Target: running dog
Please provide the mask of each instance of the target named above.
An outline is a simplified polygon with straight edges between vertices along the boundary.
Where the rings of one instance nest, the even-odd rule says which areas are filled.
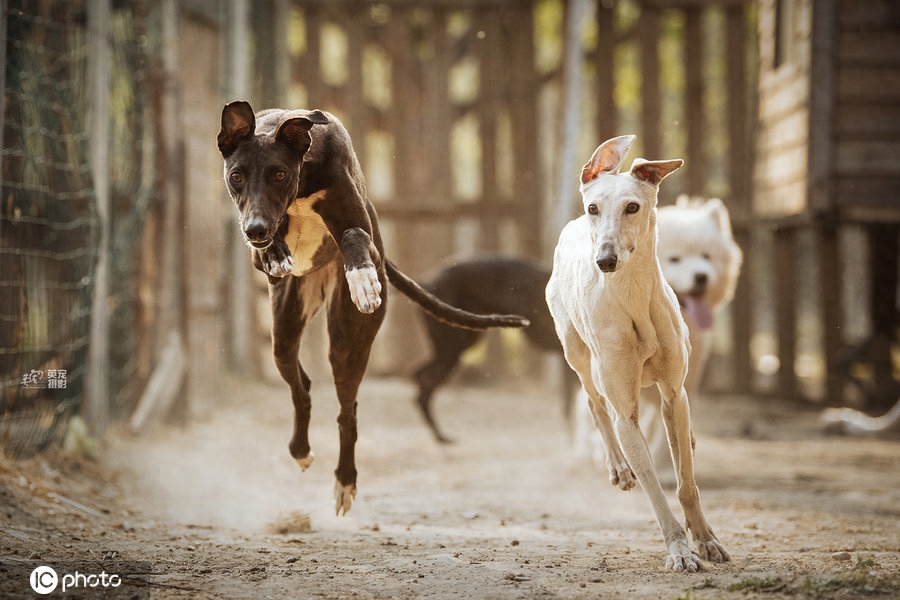
[[[495,256],[477,258],[454,263],[442,270],[425,287],[443,301],[472,312],[505,313],[521,314],[529,319],[530,325],[522,330],[527,340],[540,349],[561,355],[562,349],[556,336],[553,321],[544,299],[544,292],[551,273],[547,268],[522,259]],[[422,415],[437,441],[441,443],[452,442],[441,430],[431,408],[433,395],[438,387],[444,383],[458,365],[461,355],[481,339],[481,332],[456,328],[426,317],[424,321],[432,351],[431,358],[416,370],[413,376],[418,386],[416,401]],[[568,417],[572,403],[572,393],[575,384],[571,377],[563,383],[563,413]]]
[[[555,250],[552,273],[545,294],[565,356],[588,395],[594,423],[603,435],[611,482],[624,490],[632,489],[636,478],[649,498],[668,550],[666,567],[675,571],[695,572],[702,568],[701,559],[718,562],[731,559],[703,515],[693,469],[693,438],[688,400],[684,387],[690,350],[689,336],[677,298],[663,276],[657,256],[657,195],[660,182],[684,163],[680,159],[651,161],[636,159],[628,173],[618,173],[635,136],[614,137],[599,146],[581,172],[581,192],[585,214],[564,226]],[[640,388],[655,383],[661,393],[661,407],[678,482],[677,495],[685,515],[686,527],[681,526],[667,503],[639,425]],[[685,529],[691,530],[698,552],[690,548]],[[607,400],[615,416],[615,425],[607,407]]]
[[[385,257],[375,209],[368,198],[364,176],[346,129],[335,116],[322,111],[270,109],[255,114],[249,103],[237,100],[224,106],[217,143],[224,160],[224,175],[227,189],[240,214],[241,231],[255,267],[267,275],[274,323],[272,335],[273,353],[277,369],[290,388],[295,414],[290,452],[303,471],[311,465],[314,455],[309,446],[308,429],[311,408],[310,379],[298,360],[299,348],[304,327],[323,305],[327,308],[329,342],[329,357],[340,407],[338,418],[340,445],[335,487],[336,514],[348,512],[357,493],[357,473],[354,454],[357,435],[356,396],[366,368],[371,346],[385,315],[387,281],[438,319],[457,326],[479,329],[495,326],[523,327],[528,320],[514,315],[477,315],[449,306],[425,291]]]
[[[718,314],[733,298],[739,279],[743,258],[742,251],[733,238],[729,213],[724,203],[718,197],[706,200],[681,195],[673,205],[659,208],[657,215],[658,237],[657,254],[664,277],[675,292],[689,331],[691,350],[685,388],[689,398],[696,401],[712,348],[713,328]],[[653,387],[642,390],[641,425],[650,446],[658,474],[668,482],[672,477],[668,447],[659,411],[660,396]],[[593,457],[597,465],[603,464],[599,435],[591,425],[586,396],[580,392],[576,405],[575,442],[576,456],[583,458]]]

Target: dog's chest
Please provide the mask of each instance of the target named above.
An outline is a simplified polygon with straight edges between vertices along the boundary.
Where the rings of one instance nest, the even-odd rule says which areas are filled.
[[[299,276],[315,271],[331,261],[338,252],[338,246],[328,230],[320,215],[313,210],[313,204],[324,197],[324,192],[320,192],[306,198],[297,198],[287,210],[289,222],[287,231],[285,235],[285,241],[294,259],[293,274]]]

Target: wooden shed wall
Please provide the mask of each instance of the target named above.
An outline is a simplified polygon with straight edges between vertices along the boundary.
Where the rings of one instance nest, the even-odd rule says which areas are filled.
[[[835,144],[833,159],[833,202],[840,215],[847,219],[867,221],[900,221],[900,108],[900,4],[890,0],[859,2],[840,0],[837,4],[837,23],[835,28],[834,75],[833,139]]]
[[[795,4],[790,35],[782,35],[782,40],[789,40],[791,47],[781,49],[783,63],[779,62],[777,21],[778,3],[774,0],[761,0],[759,9],[760,55],[759,89],[759,117],[753,192],[753,213],[761,217],[784,217],[801,213],[807,209],[808,156],[811,46],[810,27],[812,15],[812,0],[798,0]]]

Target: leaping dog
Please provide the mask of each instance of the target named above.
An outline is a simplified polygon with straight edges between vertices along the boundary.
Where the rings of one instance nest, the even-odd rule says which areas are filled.
[[[693,439],[687,395],[684,388],[690,349],[689,337],[676,296],[664,279],[657,257],[656,211],[658,188],[664,178],[683,164],[681,159],[654,161],[636,159],[628,173],[618,172],[635,135],[616,137],[601,144],[581,172],[581,190],[585,214],[567,224],[560,234],[546,297],[567,362],[576,372],[588,396],[594,423],[603,436],[611,481],[625,491],[632,488],[636,477],[650,500],[668,550],[667,568],[695,573],[703,565],[688,544],[686,532],[669,508],[639,424],[640,387],[657,384],[662,398],[661,409],[678,482],[677,494],[701,558],[717,562],[730,559],[703,515],[693,469]],[[607,408],[607,400],[615,414],[615,426]]]
[[[357,493],[357,473],[354,454],[357,435],[356,398],[374,339],[385,316],[387,280],[439,320],[460,327],[479,329],[496,326],[523,327],[529,321],[516,315],[475,315],[442,302],[419,286],[385,258],[376,212],[368,197],[363,173],[346,130],[335,116],[322,111],[270,109],[255,114],[248,102],[238,101],[224,106],[217,142],[224,161],[224,175],[227,189],[239,212],[242,236],[250,247],[253,265],[268,276],[273,322],[272,340],[275,365],[290,388],[295,414],[290,453],[304,471],[314,459],[307,437],[311,406],[310,379],[298,359],[303,328],[324,304],[328,316],[329,356],[340,407],[338,418],[340,448],[335,487],[336,513],[348,512]]]

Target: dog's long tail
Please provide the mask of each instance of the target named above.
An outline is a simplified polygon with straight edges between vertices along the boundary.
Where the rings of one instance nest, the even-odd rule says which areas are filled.
[[[426,290],[414,280],[405,274],[394,264],[390,260],[386,260],[386,272],[390,283],[406,296],[419,305],[432,317],[441,322],[459,328],[477,330],[481,330],[493,327],[525,327],[529,325],[529,320],[519,315],[511,315],[495,314],[483,315],[472,313],[446,303]]]

